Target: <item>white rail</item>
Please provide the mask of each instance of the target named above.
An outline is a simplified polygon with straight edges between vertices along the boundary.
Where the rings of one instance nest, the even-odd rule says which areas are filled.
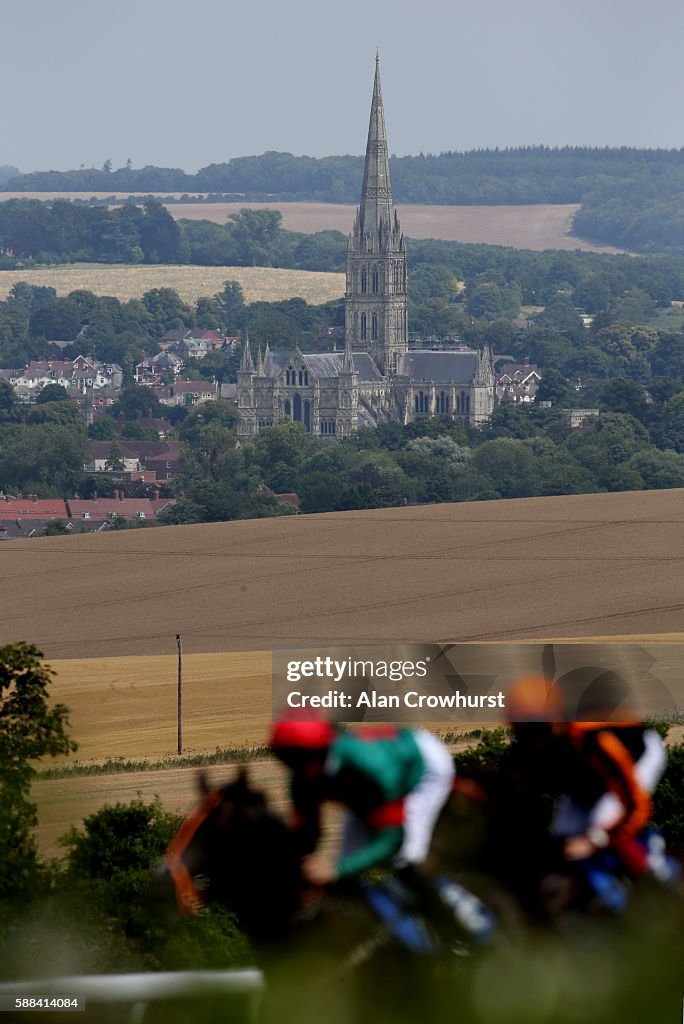
[[[248,969],[71,976],[0,984],[0,996],[9,997],[47,996],[77,998],[88,1003],[115,1003],[133,1004],[131,1021],[143,1021],[146,1003],[164,1000],[228,994],[250,995],[251,1015],[255,1019],[261,994],[265,987],[263,974],[257,968]]]

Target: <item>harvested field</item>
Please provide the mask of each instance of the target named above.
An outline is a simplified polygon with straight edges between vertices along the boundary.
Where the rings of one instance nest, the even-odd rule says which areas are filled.
[[[40,851],[47,856],[58,856],[63,852],[57,841],[74,825],[79,826],[85,817],[107,804],[130,801],[139,796],[147,802],[159,796],[166,809],[186,813],[197,800],[197,769],[193,767],[174,768],[97,776],[77,776],[67,779],[39,779],[32,785],[32,797],[39,806],[39,824],[35,832]],[[271,805],[276,812],[286,813],[287,805],[284,771],[278,763],[272,760],[253,761],[250,767],[250,779],[267,793]],[[210,780],[218,784],[232,777],[235,769],[227,765],[212,767],[206,771]],[[680,742],[684,731],[681,726],[671,728],[670,737],[673,742]],[[327,842],[332,843],[335,833],[328,831]],[[332,826],[336,825],[334,812],[329,812]],[[266,719],[261,728],[262,742],[266,729]],[[468,743],[454,745],[462,748]]]
[[[549,249],[612,252],[621,251],[610,247],[598,246],[570,236],[572,219],[579,208],[576,204],[555,205],[551,204],[496,206],[446,206],[407,204],[397,206],[402,228],[407,238],[424,239],[430,238],[467,243],[480,243],[540,251]],[[257,209],[280,209],[284,229],[311,234],[323,230],[337,230],[348,235],[353,223],[357,207],[351,205],[295,202],[281,203],[275,201],[271,203],[168,204],[167,208],[175,219],[206,220],[224,223],[230,215],[244,208]]]
[[[432,238],[470,243],[480,243],[541,251],[548,249],[575,250],[614,253],[622,250],[601,246],[570,236],[572,219],[579,208],[579,204],[547,204],[492,206],[462,206],[399,204],[398,211],[406,237],[419,239]],[[267,208],[281,210],[284,228],[292,231],[311,233],[323,230],[337,230],[347,234],[351,230],[356,210],[354,205],[317,202],[273,202],[198,203],[166,204],[174,219],[205,220],[224,224],[229,216],[244,208],[257,209]],[[57,198],[90,198],[91,193],[0,193],[0,201],[12,198],[32,198],[45,200]],[[97,198],[127,198],[122,194],[94,193]],[[159,193],[159,199],[171,195],[178,197],[178,193]]]
[[[75,777],[66,784],[64,779],[35,781],[32,788],[32,796],[39,806],[39,825],[35,833],[41,851],[46,855],[58,856],[62,851],[57,840],[66,833],[72,824],[79,825],[85,817],[95,812],[104,805],[130,801],[139,796],[148,803],[158,794],[167,810],[186,813],[197,800],[197,768],[174,768],[163,770],[89,777]],[[266,790],[275,810],[284,810],[286,801],[282,770],[274,761],[255,762],[250,773],[253,781]],[[230,778],[235,770],[229,766],[212,768],[208,773],[210,778],[218,782]]]
[[[301,644],[540,639],[578,637],[680,640],[684,629],[682,491],[673,490],[414,507],[137,531],[106,535],[44,538],[3,543],[1,644],[25,638],[37,644],[58,671],[51,693],[72,708],[73,731],[82,761],[119,757],[158,760],[174,753],[176,744],[176,631],[184,640],[184,743],[187,751],[262,744],[270,715],[269,653],[278,642]],[[171,806],[186,806],[191,783],[164,782],[144,773],[39,782],[36,788],[46,844],[106,798],[130,799],[137,790],[161,793]]]
[[[0,299],[6,298],[15,283],[24,281],[34,285],[54,287],[60,296],[69,294],[72,290],[87,289],[98,295],[114,296],[123,301],[140,297],[151,289],[165,287],[174,289],[185,302],[194,303],[200,297],[213,295],[221,290],[226,280],[239,281],[247,302],[276,301],[299,296],[311,304],[320,304],[344,296],[345,274],[256,267],[210,267],[171,265],[146,266],[138,265],[73,264],[20,270],[0,271]]]

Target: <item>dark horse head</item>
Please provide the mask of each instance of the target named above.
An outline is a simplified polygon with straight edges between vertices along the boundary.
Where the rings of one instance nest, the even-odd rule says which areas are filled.
[[[218,902],[234,912],[243,930],[253,939],[266,940],[281,936],[287,929],[297,905],[301,884],[299,862],[291,832],[283,822],[269,811],[263,794],[251,788],[244,769],[234,781],[219,788],[209,788],[203,775],[199,777],[203,796],[199,804],[184,820],[164,855],[163,873],[166,885],[172,884],[179,910],[186,916],[198,911],[203,904]]]

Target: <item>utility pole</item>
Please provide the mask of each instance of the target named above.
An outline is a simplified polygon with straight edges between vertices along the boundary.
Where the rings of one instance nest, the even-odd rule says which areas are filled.
[[[177,749],[178,755],[182,755],[182,639],[180,634],[176,634],[176,638],[178,650],[178,673],[177,696],[177,737]]]

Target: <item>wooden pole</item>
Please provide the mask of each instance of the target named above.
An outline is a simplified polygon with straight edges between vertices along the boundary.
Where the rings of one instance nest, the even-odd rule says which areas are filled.
[[[176,638],[178,649],[178,670],[177,715],[177,751],[180,756],[182,753],[182,639],[180,634],[176,634]]]

